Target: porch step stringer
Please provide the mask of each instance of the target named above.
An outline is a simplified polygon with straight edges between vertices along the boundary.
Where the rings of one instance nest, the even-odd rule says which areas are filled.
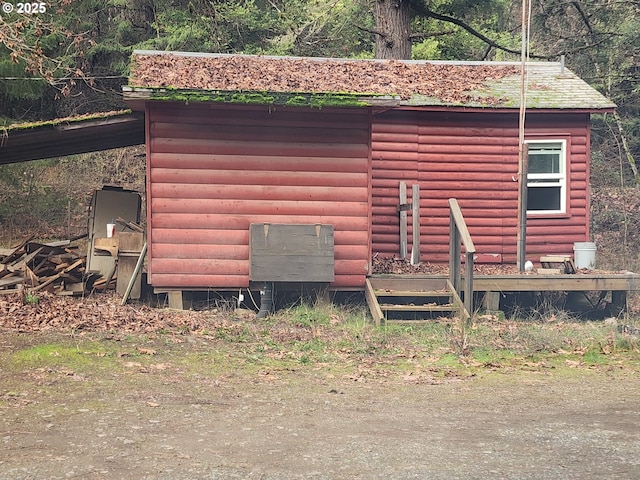
[[[412,286],[407,286],[399,290],[387,288],[376,284],[376,280],[367,278],[365,286],[365,296],[374,322],[378,325],[385,323],[393,323],[416,324],[417,322],[429,320],[440,317],[448,317],[455,313],[463,319],[470,318],[460,297],[447,280],[445,288],[435,290],[431,289],[421,289],[419,282]]]

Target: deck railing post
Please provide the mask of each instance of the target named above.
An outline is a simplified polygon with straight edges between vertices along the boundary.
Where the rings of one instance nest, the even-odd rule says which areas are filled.
[[[453,211],[450,211],[450,226],[449,265],[449,274],[450,280],[456,291],[460,292],[460,255],[461,251],[459,234],[453,213]]]
[[[473,314],[473,286],[474,256],[474,252],[467,252],[466,255],[465,276],[464,301],[467,312],[471,315]]]
[[[461,243],[465,245],[465,268],[464,299],[465,309],[470,316],[473,310],[473,282],[474,260],[475,248],[456,198],[449,199],[450,213],[450,257],[449,261],[450,269],[450,281],[457,293],[460,292],[461,276]]]
[[[399,203],[400,233],[400,258],[404,259],[407,255],[408,251],[407,236],[407,193],[406,182],[401,181],[399,185]]]
[[[411,265],[416,266],[420,264],[420,224],[420,193],[418,184],[414,184],[412,187],[412,242]]]

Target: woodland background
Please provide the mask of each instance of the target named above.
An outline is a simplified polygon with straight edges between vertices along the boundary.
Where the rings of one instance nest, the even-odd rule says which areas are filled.
[[[127,81],[129,62],[133,49],[144,49],[355,58],[403,58],[445,60],[520,60],[522,23],[529,26],[529,54],[532,60],[558,60],[564,56],[567,67],[618,104],[617,113],[592,116],[592,233],[598,248],[598,267],[640,271],[640,181],[636,161],[640,154],[640,1],[625,0],[536,0],[522,12],[522,2],[503,0],[119,0],[55,0],[43,2],[46,12],[34,14],[0,13],[0,134],[2,126],[125,108],[120,89]],[[115,184],[144,192],[144,149],[138,147],[0,167],[0,242],[13,243],[30,234],[45,238],[66,238],[86,232],[86,208],[92,191],[104,184]]]

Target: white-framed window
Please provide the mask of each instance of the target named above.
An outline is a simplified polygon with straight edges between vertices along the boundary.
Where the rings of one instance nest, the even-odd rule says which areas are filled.
[[[530,140],[526,142],[528,146],[527,206],[527,214],[561,214],[566,213],[567,166],[566,161],[566,140]]]

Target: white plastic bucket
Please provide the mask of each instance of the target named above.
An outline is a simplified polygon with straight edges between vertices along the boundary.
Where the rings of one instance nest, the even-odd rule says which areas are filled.
[[[575,267],[578,269],[586,268],[587,269],[595,269],[596,244],[591,242],[575,242],[573,247],[574,253],[574,259]]]

